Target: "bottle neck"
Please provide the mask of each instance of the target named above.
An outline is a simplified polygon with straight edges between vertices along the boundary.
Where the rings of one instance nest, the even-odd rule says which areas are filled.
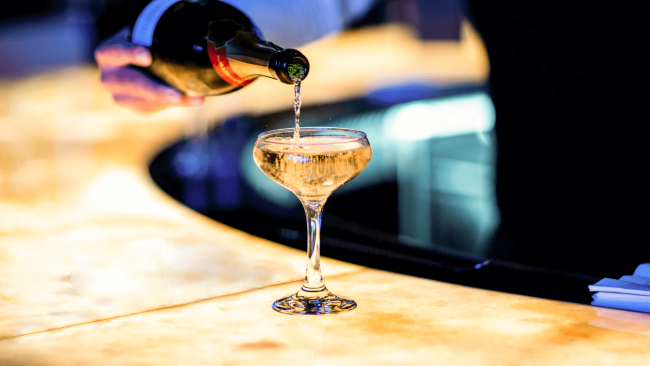
[[[234,38],[226,42],[220,47],[215,46],[214,42],[208,40],[208,51],[213,65],[218,74],[225,80],[234,85],[243,86],[260,76],[276,79],[284,83],[293,84],[295,78],[302,80],[306,77],[309,67],[307,59],[299,51],[288,49],[283,49],[269,42],[264,41],[251,32],[240,31]]]
[[[271,56],[282,49],[268,42],[263,41],[256,35],[251,32],[240,31],[233,39],[225,43],[226,53],[229,62],[233,71],[243,79],[249,79],[258,76],[262,76],[271,78],[275,78],[268,67]]]

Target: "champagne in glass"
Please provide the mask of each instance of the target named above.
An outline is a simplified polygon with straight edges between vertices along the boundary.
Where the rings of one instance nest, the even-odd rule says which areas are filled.
[[[320,233],[322,208],[331,193],[357,176],[369,163],[371,156],[371,148],[364,132],[349,129],[316,127],[300,129],[300,139],[294,139],[294,129],[283,129],[266,132],[259,135],[253,153],[255,163],[266,175],[295,194],[301,202],[306,212],[308,237],[308,259],[305,280],[301,289],[293,295],[274,302],[273,309],[281,313],[310,315],[336,313],[354,309],[357,305],[353,300],[334,295],[325,286],[322,279],[320,267]]]

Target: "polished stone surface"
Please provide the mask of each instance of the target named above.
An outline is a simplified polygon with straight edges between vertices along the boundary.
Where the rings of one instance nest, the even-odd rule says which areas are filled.
[[[273,311],[269,302],[295,290],[299,283],[291,283],[181,306],[20,337],[0,342],[0,364],[25,365],[46,363],[52,365],[98,363],[110,365],[138,364],[143,365],[255,365],[332,365],[341,364],[364,365],[550,365],[645,365],[649,363],[650,337],[636,333],[590,325],[590,321],[600,318],[596,308],[470,288],[373,270],[328,278],[328,285],[334,292],[354,296],[360,306],[355,311],[332,316],[310,317],[287,316]],[[650,325],[638,323],[638,327],[650,330]]]
[[[202,217],[159,192],[147,174],[147,162],[165,146],[185,136],[200,135],[210,124],[239,113],[264,113],[290,107],[292,87],[264,79],[237,93],[212,99],[202,108],[175,108],[145,117],[117,107],[99,84],[97,70],[89,67],[58,70],[21,80],[0,80],[0,365],[65,365],[88,364],[143,365],[229,365],[274,364],[331,365],[339,363],[389,365],[419,364],[468,365],[635,365],[650,364],[650,320],[647,315],[486,291],[378,271],[323,258],[323,272],[329,289],[358,301],[359,307],[350,313],[320,317],[294,317],[276,313],[270,307],[272,301],[295,292],[304,273],[305,253],[257,238]],[[314,66],[305,86],[305,105],[353,97],[400,80],[458,83],[484,80],[488,67],[475,33],[466,27],[462,43],[419,44],[404,28],[389,26],[327,38],[303,49]],[[371,60],[354,69],[348,61],[353,57]],[[389,45],[394,52],[387,57],[383,50]]]
[[[142,116],[116,106],[98,82],[99,76],[95,69],[89,67],[56,71],[22,80],[0,82],[3,98],[0,103],[0,253],[0,338],[4,338],[195,301],[301,279],[304,275],[306,260],[304,253],[254,237],[212,221],[184,207],[157,189],[147,173],[147,161],[166,145],[182,137],[197,124],[196,115],[203,113],[200,108],[176,108],[150,116]],[[354,272],[360,267],[326,259],[323,265],[324,275]]]

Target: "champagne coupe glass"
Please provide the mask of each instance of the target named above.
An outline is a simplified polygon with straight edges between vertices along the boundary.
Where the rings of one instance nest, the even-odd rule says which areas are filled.
[[[299,199],[305,209],[307,220],[308,244],[307,250],[308,256],[306,275],[302,288],[291,296],[275,301],[272,306],[274,310],[287,314],[301,314],[308,315],[338,313],[354,309],[358,306],[353,300],[334,295],[325,286],[322,279],[320,265],[320,238],[321,216],[323,206],[332,192],[353,179],[367,166],[371,157],[371,148],[364,132],[350,129],[319,127],[301,128],[299,141],[295,141],[293,137],[294,129],[284,129],[269,131],[259,135],[254,148],[253,155],[256,165],[270,178],[295,194]]]

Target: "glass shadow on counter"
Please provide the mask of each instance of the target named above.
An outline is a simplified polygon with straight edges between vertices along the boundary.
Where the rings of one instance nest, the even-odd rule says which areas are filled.
[[[482,85],[469,85],[443,89],[416,85],[405,85],[372,93],[365,98],[303,108],[301,125],[352,128],[366,132],[373,147],[373,158],[365,171],[349,184],[341,188],[327,204],[322,226],[322,255],[375,268],[486,289],[587,304],[591,301],[587,286],[598,281],[596,277],[486,258],[492,235],[500,220],[494,193],[494,108]],[[204,137],[181,141],[161,153],[151,162],[150,173],[159,187],[178,201],[215,220],[252,234],[305,251],[306,231],[303,208],[293,194],[266,178],[253,162],[251,151],[257,135],[263,131],[292,126],[293,110],[289,110],[258,117],[242,117],[230,119]]]

